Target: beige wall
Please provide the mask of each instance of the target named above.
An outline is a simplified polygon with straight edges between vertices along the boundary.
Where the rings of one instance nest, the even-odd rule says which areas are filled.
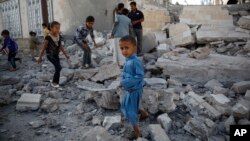
[[[3,24],[2,21],[3,23],[2,17],[2,13],[0,11],[0,31],[1,29],[0,33],[3,29]]]
[[[21,18],[22,30],[23,38],[28,38],[29,36],[28,20],[27,5],[26,0],[21,0],[19,1],[20,3],[20,12]]]

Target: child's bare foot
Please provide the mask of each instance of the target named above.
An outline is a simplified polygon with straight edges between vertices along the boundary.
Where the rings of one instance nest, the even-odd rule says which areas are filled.
[[[139,110],[140,116],[140,120],[143,120],[149,117],[149,115],[146,111],[142,110]]]

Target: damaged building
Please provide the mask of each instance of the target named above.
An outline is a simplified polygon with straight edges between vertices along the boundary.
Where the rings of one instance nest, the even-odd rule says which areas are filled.
[[[109,38],[113,23],[113,10],[119,2],[123,2],[128,9],[131,0],[0,0],[0,29],[9,29],[13,37],[17,40],[20,50],[19,56],[23,57],[23,64],[17,64],[18,68],[17,72],[8,72],[7,55],[0,54],[0,140],[46,140],[59,141],[63,140],[72,141],[129,141],[133,129],[121,113],[120,108],[124,90],[119,88],[120,78],[122,70],[117,64],[113,63],[114,39]],[[149,118],[138,122],[143,136],[136,141],[230,141],[230,125],[250,125],[250,13],[250,4],[248,0],[229,1],[225,0],[136,0],[139,9],[144,13],[143,32],[143,56],[139,57],[143,64],[145,73],[144,80],[146,84],[143,91],[141,106],[150,114]],[[41,64],[32,61],[29,52],[28,37],[31,30],[37,32],[40,37],[42,33],[41,23],[56,20],[63,24],[61,28],[63,35],[67,37],[65,43],[65,49],[70,57],[69,61],[60,56],[62,68],[60,79],[61,89],[51,87],[50,82],[54,69],[51,63],[46,60]],[[82,69],[82,57],[84,52],[71,40],[77,27],[82,24],[88,15],[92,15],[96,18],[95,29],[96,42],[101,48],[92,48],[92,58],[94,68]]]

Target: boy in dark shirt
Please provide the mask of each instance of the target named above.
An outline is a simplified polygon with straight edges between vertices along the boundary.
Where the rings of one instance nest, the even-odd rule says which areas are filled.
[[[95,39],[93,27],[94,23],[95,20],[93,16],[88,16],[86,19],[86,23],[82,26],[81,26],[77,29],[75,38],[74,39],[78,45],[82,48],[84,52],[83,59],[83,67],[88,68],[93,67],[91,63],[91,50],[88,44],[90,42],[87,40],[87,36],[90,35],[92,39],[93,43],[94,41],[94,46],[97,47],[96,42],[95,44]]]
[[[55,21],[50,24],[51,31],[49,35],[45,37],[44,43],[44,47],[43,47],[40,55],[38,61],[38,63],[41,63],[43,54],[44,54],[45,50],[46,50],[47,57],[50,62],[54,65],[55,69],[55,71],[52,83],[51,84],[52,87],[59,88],[59,81],[61,68],[59,56],[59,52],[62,51],[66,58],[69,59],[69,57],[64,50],[64,49],[61,44],[61,40],[62,41],[60,34],[59,36],[60,30],[60,23],[56,21]]]
[[[134,33],[136,37],[137,41],[137,55],[140,56],[142,55],[142,38],[143,34],[142,25],[141,23],[144,21],[144,17],[143,13],[139,10],[137,9],[136,2],[131,2],[130,4],[131,8],[131,12],[128,15],[129,18],[131,19],[133,27]]]
[[[11,38],[9,37],[9,33],[10,34],[8,30],[3,30],[1,34],[2,35],[4,39],[4,43],[2,49],[1,47],[0,52],[4,50],[6,48],[8,48],[8,61],[11,65],[13,67],[9,70],[12,71],[16,71],[16,66],[15,61],[19,61],[21,64],[22,62],[21,58],[15,58],[16,55],[18,51],[18,46],[15,41]]]

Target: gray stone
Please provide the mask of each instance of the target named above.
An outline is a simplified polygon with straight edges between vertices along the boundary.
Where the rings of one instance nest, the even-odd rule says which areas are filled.
[[[7,85],[13,85],[18,83],[19,81],[20,83],[20,78],[19,77],[15,77],[3,75],[1,76],[0,77],[0,86]]]
[[[191,52],[189,55],[191,58],[194,58],[199,60],[208,58],[209,54],[210,54],[210,50],[209,47],[201,47],[203,48],[199,48]]]
[[[238,24],[241,28],[242,28],[250,30],[250,16],[243,16],[239,19]]]
[[[106,87],[105,86],[101,84],[97,84],[97,83],[86,80],[82,81],[80,81],[76,82],[77,87],[85,90],[92,91],[102,91],[106,89]]]
[[[165,114],[159,115],[157,118],[158,123],[160,124],[167,134],[169,132],[167,131],[171,128],[172,124],[172,121],[166,112]]]
[[[250,81],[242,81],[240,82],[234,83],[232,87],[233,90],[237,93],[241,94],[242,93],[246,93],[247,90],[250,90]]]
[[[151,137],[152,140],[155,141],[170,141],[169,137],[167,135],[163,129],[161,128],[160,124],[150,124],[149,126],[149,130]]]
[[[152,88],[157,89],[166,89],[167,87],[167,81],[165,79],[159,78],[144,78],[144,80],[146,83],[148,85]]]
[[[0,86],[0,105],[10,104],[12,100],[11,98],[12,94],[8,91],[13,87],[10,85],[6,85],[4,86]]]
[[[230,125],[235,125],[236,123],[234,117],[232,115],[227,119],[226,120],[224,124],[227,134],[228,133],[230,132]]]
[[[239,125],[250,125],[250,121],[247,119],[240,119],[238,122]]]
[[[190,119],[184,127],[185,130],[198,138],[202,140],[208,140],[208,139],[212,132],[214,128],[215,124],[214,122],[209,119],[200,117],[196,117],[198,118],[194,118]]]
[[[233,116],[238,119],[247,118],[248,120],[249,116],[249,109],[247,108],[243,105],[239,103],[238,102],[235,106],[234,105],[232,109],[233,113]]]
[[[162,44],[158,45],[157,49],[157,53],[158,57],[162,56],[163,54],[171,51],[170,45],[166,44]]]
[[[41,127],[45,125],[46,124],[45,121],[41,120],[39,120],[35,121],[29,122],[29,125],[33,127],[32,128],[36,129]]]
[[[212,89],[213,91],[216,86],[220,87],[224,87],[223,86],[218,80],[213,79],[209,81],[204,85],[204,86],[210,90],[212,91]]]
[[[250,90],[247,90],[247,91],[244,97],[245,99],[250,100]]]
[[[35,94],[25,93],[23,94],[22,94],[20,99],[17,101],[16,110],[20,111],[24,111],[37,110],[39,108],[41,99],[41,95],[39,94]]]
[[[208,97],[210,97],[210,101],[209,99],[210,103],[217,105],[224,106],[228,106],[228,105],[230,101],[230,99],[224,95],[222,94],[212,94]]]
[[[250,52],[250,41],[249,39],[244,47],[244,50],[248,52]]]
[[[73,78],[74,74],[74,70],[73,69],[63,68],[61,72],[61,76],[63,76],[67,78],[69,80],[71,80]]]
[[[155,34],[151,33],[147,33],[149,34],[144,35],[142,39],[142,53],[147,53],[151,51],[152,50],[157,47],[158,44],[156,38]]]
[[[62,94],[60,92],[56,91],[50,91],[48,95],[49,95],[49,97],[56,99],[62,98]]]
[[[169,35],[171,40],[171,44],[177,46],[184,46],[189,45],[195,43],[194,37],[193,37],[191,33],[191,29],[189,28],[187,24],[183,23],[178,23],[176,24],[171,24],[169,28]]]
[[[101,125],[102,122],[100,118],[96,117],[93,117],[92,122],[92,123],[94,126],[99,125]]]
[[[96,82],[98,81],[102,81],[116,77],[119,75],[120,75],[121,72],[119,66],[116,64],[112,64],[110,65],[104,65],[99,68],[99,72],[91,78],[91,80]]]
[[[214,86],[216,87],[213,87],[213,93],[216,94],[221,94],[228,95],[228,94],[230,90],[229,89],[218,86]]]
[[[205,115],[208,117],[212,119],[216,119],[220,117],[221,115],[221,113],[212,106],[206,102],[206,101],[202,99],[202,97],[198,95],[193,92],[189,92],[188,95],[187,94],[183,100],[182,100],[184,104],[185,105],[191,109],[192,110],[191,115],[193,111],[196,115],[197,113]]]
[[[103,125],[105,128],[105,129],[109,130],[119,128],[121,125],[121,115],[118,115],[114,116],[107,116],[104,118]]]
[[[47,112],[52,112],[56,111],[59,107],[58,100],[51,98],[47,98],[43,103],[41,107],[41,109]]]
[[[98,72],[98,69],[87,69],[81,70],[83,69],[77,69],[76,71],[75,69],[74,78],[74,79],[87,80],[91,78],[93,76]]]
[[[220,82],[226,85],[232,85],[232,82],[242,81],[245,80],[249,80],[250,78],[249,72],[250,64],[250,60],[246,58],[242,57],[234,57],[216,54],[210,54],[210,57],[205,60],[198,60],[187,57],[185,54],[179,54],[179,61],[173,61],[173,60],[162,57],[157,59],[156,66],[157,66],[163,69],[163,75],[168,76],[172,79],[178,80],[179,81],[183,83],[194,84],[203,84],[203,85],[210,80],[215,78],[219,80],[220,80]],[[235,75],[235,72],[237,72],[237,75]]]
[[[111,90],[109,91],[102,91],[94,93],[94,100],[97,104],[98,106],[106,109],[117,110],[120,108],[119,96],[120,95],[116,94],[115,90]]]

